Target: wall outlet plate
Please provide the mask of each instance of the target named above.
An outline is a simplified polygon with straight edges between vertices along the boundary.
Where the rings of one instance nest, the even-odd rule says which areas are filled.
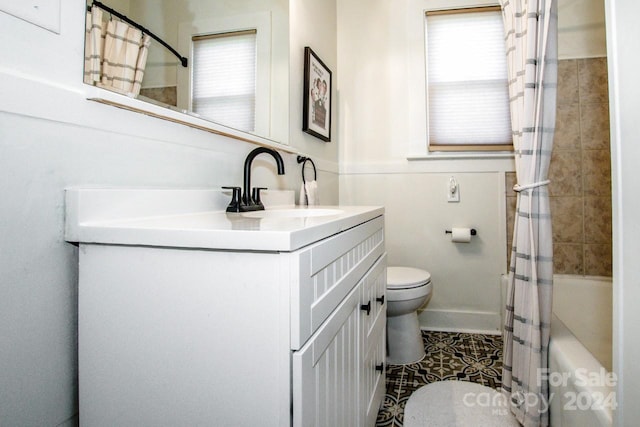
[[[450,177],[450,178],[447,184],[447,201],[450,203],[455,202],[459,202],[460,200],[460,190],[459,185],[455,179],[454,177]]]

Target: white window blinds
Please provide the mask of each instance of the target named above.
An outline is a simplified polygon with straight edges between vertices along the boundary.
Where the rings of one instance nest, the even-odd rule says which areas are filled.
[[[511,150],[512,146],[505,46],[502,16],[499,8],[427,12],[426,19],[426,37],[429,149],[433,151],[474,150]]]
[[[192,102],[193,111],[214,121],[245,131],[251,132],[255,130],[256,92],[256,31],[243,31],[237,32],[193,37]]]

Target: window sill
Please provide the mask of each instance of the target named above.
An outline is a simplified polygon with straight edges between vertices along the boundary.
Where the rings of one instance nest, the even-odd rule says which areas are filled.
[[[469,159],[480,160],[506,159],[510,159],[514,158],[514,152],[439,152],[437,153],[432,153],[410,154],[406,156],[407,160],[412,161],[422,161],[445,160],[465,160]]]

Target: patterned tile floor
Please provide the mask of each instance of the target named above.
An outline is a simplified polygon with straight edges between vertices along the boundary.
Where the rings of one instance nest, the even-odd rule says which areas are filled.
[[[377,418],[376,427],[402,427],[405,406],[412,392],[429,383],[446,380],[470,381],[494,388],[500,388],[502,361],[502,337],[495,335],[425,331],[421,331],[427,356],[420,362],[408,365],[389,365],[387,371],[386,394]]]

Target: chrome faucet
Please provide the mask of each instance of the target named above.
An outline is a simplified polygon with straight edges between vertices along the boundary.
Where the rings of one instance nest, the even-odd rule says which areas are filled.
[[[250,152],[247,156],[244,165],[244,185],[242,197],[239,194],[240,189],[237,187],[226,187],[234,190],[233,199],[227,210],[229,212],[242,212],[260,210],[264,210],[264,206],[261,201],[260,196],[260,191],[266,188],[258,187],[251,189],[251,169],[252,163],[255,157],[262,153],[270,154],[276,161],[278,175],[284,175],[285,172],[283,159],[277,151],[263,147],[258,147]]]

